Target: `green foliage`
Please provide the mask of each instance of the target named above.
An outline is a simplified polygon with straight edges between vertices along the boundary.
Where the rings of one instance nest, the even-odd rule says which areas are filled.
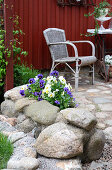
[[[6,136],[1,133],[0,134],[0,169],[2,169],[6,168],[7,164],[8,161],[13,152],[13,146],[9,140],[8,140]]]
[[[96,19],[97,18],[101,16],[103,14],[104,16],[105,12],[105,8],[108,8],[110,12],[111,5],[105,0],[99,3],[99,4],[94,7],[94,9],[93,13],[89,13],[84,15],[84,16],[88,17],[93,15]],[[101,11],[102,9],[102,13],[101,15]],[[109,13],[110,15],[112,14],[110,13]]]
[[[23,42],[21,42],[20,43],[19,38],[24,35],[23,31],[20,29],[19,25],[19,21],[20,19],[18,15],[15,15],[14,18],[13,22],[14,24],[14,28],[13,33],[14,37],[12,43],[11,41],[12,48],[13,46],[13,51],[14,61],[16,61],[16,63],[21,63],[21,58],[22,56],[26,57],[28,54],[28,52],[23,50],[21,47],[21,46]]]
[[[3,0],[0,0],[0,4],[3,3]]]
[[[95,32],[92,34],[88,33],[84,36],[88,36],[87,37],[96,35],[98,33],[99,25],[97,20],[95,19],[100,17],[101,17],[101,16],[106,14],[106,9],[107,7],[109,11],[108,14],[110,16],[112,16],[111,7],[111,5],[105,0],[103,1],[102,1],[97,5],[94,7],[94,11],[91,13],[89,12],[88,14],[84,14],[85,17],[94,16],[95,20]]]
[[[5,48],[4,39],[5,32],[0,26],[0,86],[1,88],[4,84],[4,78],[6,74],[6,67],[8,63],[5,59],[5,55],[8,57],[10,57],[11,51],[7,48],[8,49]]]
[[[17,63],[21,63],[21,57],[24,56],[24,57],[28,55],[28,53],[21,48],[22,41],[21,43],[19,40],[20,36],[22,36],[24,34],[22,30],[19,27],[19,16],[15,15],[17,16],[13,16],[14,27],[13,34],[13,40],[11,40],[10,45],[10,47],[9,48],[5,48],[5,44],[4,39],[6,31],[3,28],[1,24],[0,29],[0,88],[2,88],[3,90],[5,76],[6,74],[6,67],[8,64],[7,60],[6,62],[6,57],[10,57],[11,55],[11,50],[8,49],[11,47],[13,48],[13,54],[14,64],[15,62]],[[1,17],[1,22],[4,22]]]
[[[15,87],[18,86],[25,84],[27,84],[29,79],[32,77],[35,77],[38,73],[39,75],[39,71],[32,68],[33,67],[30,68],[27,66],[23,64],[22,65],[16,64],[14,66],[14,85]]]

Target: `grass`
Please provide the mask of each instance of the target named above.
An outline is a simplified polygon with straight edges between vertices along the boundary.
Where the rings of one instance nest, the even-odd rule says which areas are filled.
[[[9,159],[13,152],[13,146],[9,140],[7,138],[7,136],[6,136],[1,133],[0,134],[0,169],[3,169],[7,167],[7,163]]]

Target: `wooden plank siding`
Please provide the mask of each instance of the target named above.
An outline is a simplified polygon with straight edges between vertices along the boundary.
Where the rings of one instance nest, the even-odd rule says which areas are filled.
[[[25,59],[29,66],[32,65],[37,69],[49,69],[51,66],[51,60],[49,51],[43,36],[43,30],[50,27],[54,27],[64,29],[66,33],[66,38],[70,40],[75,40],[88,39],[94,42],[94,37],[90,38],[80,36],[80,33],[85,34],[87,29],[90,28],[94,28],[94,20],[93,16],[88,18],[84,17],[84,14],[92,11],[93,7],[74,6],[70,7],[70,6],[61,7],[57,6],[57,0],[14,0],[14,12],[21,17],[20,28],[24,31],[25,35],[21,40],[23,41],[23,46],[24,50],[27,50],[29,54]],[[83,55],[90,54],[90,51],[91,52],[89,47],[85,45],[80,45],[79,47],[78,45],[79,51],[79,55]],[[95,2],[93,3],[98,3],[102,1],[100,0],[92,0]],[[111,43],[109,38],[108,40],[106,40],[107,44]],[[106,22],[104,26],[108,27],[108,22]],[[73,55],[73,52],[70,48],[70,54]],[[112,4],[112,0],[108,0],[108,2]]]

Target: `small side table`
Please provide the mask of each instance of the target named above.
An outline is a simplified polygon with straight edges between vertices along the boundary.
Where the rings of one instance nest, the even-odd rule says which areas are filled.
[[[107,83],[108,79],[108,75],[106,71],[105,64],[105,55],[110,54],[112,53],[112,49],[107,49],[105,43],[106,35],[111,34],[112,36],[112,29],[107,29],[103,30],[98,30],[98,34],[96,35],[95,36],[95,40],[96,56],[98,60],[99,72],[99,73],[105,80]],[[87,32],[93,34],[95,31],[95,29],[88,29]]]

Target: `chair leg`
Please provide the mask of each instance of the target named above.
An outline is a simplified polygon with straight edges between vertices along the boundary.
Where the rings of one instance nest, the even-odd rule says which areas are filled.
[[[92,70],[92,86],[94,83],[94,65],[93,63]]]
[[[79,70],[78,61],[76,61],[76,65],[75,78],[75,92],[79,91],[78,90],[78,86],[79,78]]]
[[[50,72],[51,73],[53,71],[54,67],[54,62],[52,62],[52,66]]]

